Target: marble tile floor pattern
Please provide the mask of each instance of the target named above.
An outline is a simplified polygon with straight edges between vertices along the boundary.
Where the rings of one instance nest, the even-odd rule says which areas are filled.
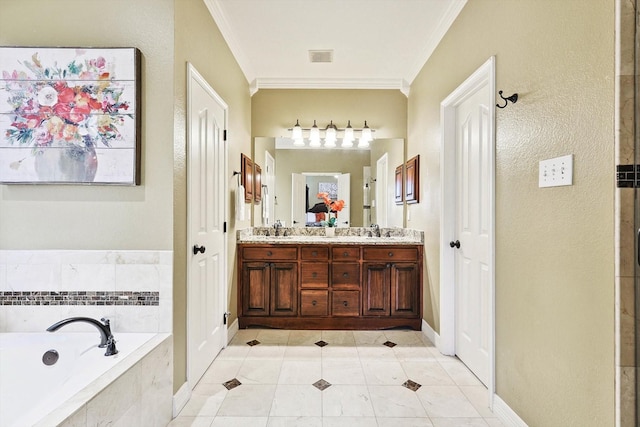
[[[486,387],[456,358],[442,355],[420,331],[335,331],[248,329],[239,331],[226,349],[221,352],[195,387],[190,400],[168,427],[392,427],[413,427],[504,426],[488,408]]]

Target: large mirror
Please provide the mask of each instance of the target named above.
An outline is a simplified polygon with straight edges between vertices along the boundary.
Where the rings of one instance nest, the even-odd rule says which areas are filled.
[[[396,168],[405,163],[404,139],[374,139],[368,149],[342,149],[338,148],[326,149],[294,148],[288,138],[256,137],[254,141],[253,154],[254,163],[262,168],[262,200],[254,205],[252,220],[253,226],[271,226],[278,219],[287,227],[318,226],[323,217],[319,213],[321,200],[316,197],[319,192],[326,191],[334,198],[345,200],[345,207],[338,215],[338,227],[359,227],[377,224],[383,227],[404,227],[404,203],[396,203]]]

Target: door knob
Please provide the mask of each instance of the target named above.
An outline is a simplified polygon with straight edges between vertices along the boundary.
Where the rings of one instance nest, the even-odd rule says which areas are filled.
[[[294,224],[298,224],[299,222],[294,220],[293,223]]]
[[[203,246],[198,246],[196,243],[193,248],[193,254],[196,255],[200,252],[200,253],[204,254],[206,250],[207,249]]]
[[[451,248],[460,248],[460,244],[459,240],[454,241],[456,242],[452,241],[449,244]]]

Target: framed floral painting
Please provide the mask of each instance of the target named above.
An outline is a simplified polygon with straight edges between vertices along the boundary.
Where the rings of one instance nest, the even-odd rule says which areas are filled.
[[[0,47],[0,183],[59,184],[105,184],[140,185],[140,50],[133,48],[54,48],[32,47]]]

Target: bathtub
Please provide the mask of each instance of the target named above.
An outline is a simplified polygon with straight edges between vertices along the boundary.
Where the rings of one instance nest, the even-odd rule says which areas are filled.
[[[129,421],[134,425],[144,420],[159,419],[147,425],[166,425],[171,418],[171,368],[171,334],[133,333],[114,333],[119,353],[114,356],[104,356],[105,348],[98,348],[100,337],[98,333],[63,332],[45,333],[0,333],[0,426],[7,427],[107,424],[111,421]],[[48,366],[43,363],[43,355],[50,350],[56,350],[60,356],[55,364]],[[144,414],[144,398],[155,403],[149,410],[160,413]],[[161,395],[148,395],[155,390]],[[167,405],[166,409],[156,405]]]

